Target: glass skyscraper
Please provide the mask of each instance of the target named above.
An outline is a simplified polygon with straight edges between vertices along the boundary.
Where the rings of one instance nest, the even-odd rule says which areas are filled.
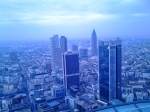
[[[63,65],[64,79],[64,85],[66,86],[67,90],[68,91],[72,85],[73,87],[75,84],[78,88],[79,86],[79,54],[76,52],[67,52],[63,54]]]
[[[108,101],[115,99],[120,99],[121,101],[121,40],[118,39],[114,41],[104,42],[100,41],[99,44],[99,51],[98,49],[99,55],[99,99],[102,99]]]
[[[65,36],[61,36],[60,40],[60,44],[62,52],[62,53],[67,52],[67,38]]]

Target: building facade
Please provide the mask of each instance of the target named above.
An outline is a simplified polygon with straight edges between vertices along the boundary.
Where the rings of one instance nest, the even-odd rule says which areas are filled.
[[[78,51],[78,45],[73,44],[72,47],[72,51]]]
[[[60,68],[61,70],[62,66],[62,59],[61,48],[59,44],[59,40],[58,35],[54,35],[54,36],[50,38],[50,50],[51,62],[52,74],[56,74],[57,72],[57,70],[58,72]]]
[[[67,38],[65,36],[61,36],[60,40],[60,44],[62,52],[62,53],[67,52]]]
[[[102,100],[110,101],[114,99],[118,99],[121,100],[121,40],[118,39],[114,41],[104,42],[99,42],[99,51],[98,49],[99,55],[99,99],[104,99]]]
[[[88,49],[83,47],[79,48],[79,57],[82,58],[87,58],[88,56]]]
[[[79,54],[76,52],[67,52],[63,54],[63,68],[64,78],[63,82],[67,90],[67,92],[68,92],[71,86],[75,86],[79,87]]]
[[[91,54],[92,56],[96,56],[97,54],[97,36],[95,30],[93,30],[91,38]]]
[[[66,95],[66,88],[62,85],[56,84],[58,85],[53,85],[51,89],[52,96],[53,96],[57,98],[64,98]]]

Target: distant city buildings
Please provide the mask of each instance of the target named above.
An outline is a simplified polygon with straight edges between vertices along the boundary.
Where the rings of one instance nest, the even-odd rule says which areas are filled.
[[[96,56],[97,54],[97,36],[95,30],[93,30],[91,38],[91,54],[92,56]]]
[[[62,54],[61,48],[59,42],[59,40],[58,35],[54,35],[54,36],[50,38],[50,52],[51,60],[52,74],[55,75],[56,75],[56,74],[62,67],[62,56],[61,52]]]
[[[67,90],[68,93],[69,91],[70,90],[72,86],[76,86],[79,87],[79,79],[80,81],[79,77],[80,78],[79,74],[80,76],[79,71],[80,73],[79,68],[79,54],[75,52],[67,52],[63,54],[63,65],[64,81],[64,85],[66,86]]]
[[[7,112],[5,111],[14,112],[54,112],[58,111],[67,112],[71,111],[80,112],[84,112],[92,109],[99,108],[103,111],[102,107],[109,106],[113,105],[114,110],[119,109],[120,111],[120,106],[116,107],[118,103],[122,108],[124,102],[128,102],[125,106],[129,105],[130,106],[136,101],[142,101],[141,105],[146,99],[149,103],[150,97],[150,45],[150,41],[144,40],[124,40],[123,43],[119,39],[112,41],[100,41],[98,47],[97,55],[91,55],[91,48],[89,44],[92,43],[84,40],[76,41],[70,41],[68,49],[71,49],[73,43],[75,43],[72,50],[77,52],[65,52],[65,49],[62,53],[63,44],[66,46],[66,42],[65,35],[58,39],[58,35],[54,35],[50,40],[50,42],[40,42],[6,45],[0,45],[0,112]],[[106,111],[110,111],[110,108],[106,107]],[[58,59],[61,63],[58,63]],[[53,68],[53,74],[51,74]],[[131,105],[128,104],[131,102]],[[118,101],[121,100],[122,102]]]
[[[60,44],[62,52],[62,53],[67,52],[67,38],[65,36],[61,36],[60,40]]]
[[[121,45],[121,40],[117,39],[118,40],[106,42],[100,41],[99,44],[99,48],[98,53],[99,51],[99,82],[98,80],[99,86],[99,99],[104,99],[102,100],[110,101],[114,99],[121,99],[121,65],[121,59],[122,53],[121,49],[122,43]]]
[[[10,61],[13,63],[18,63],[19,61],[18,56],[16,52],[10,52],[9,57],[10,57]]]

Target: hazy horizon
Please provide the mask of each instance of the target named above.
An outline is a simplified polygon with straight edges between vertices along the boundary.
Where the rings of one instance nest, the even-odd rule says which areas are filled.
[[[74,0],[64,0],[63,2],[60,0],[50,0],[52,1],[45,0],[39,1],[41,0],[25,0],[21,1],[17,0],[9,0],[5,1],[0,1],[0,41],[12,41],[45,40],[49,40],[49,38],[56,34],[60,36],[65,35],[69,40],[81,39],[85,39],[90,40],[92,31],[94,28],[96,31],[98,39],[105,39],[119,37],[123,39],[140,38],[150,38],[150,9],[149,5],[150,1],[146,0],[106,0],[84,0],[80,1]]]

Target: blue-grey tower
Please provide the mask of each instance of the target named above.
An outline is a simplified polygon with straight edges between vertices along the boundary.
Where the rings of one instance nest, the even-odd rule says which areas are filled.
[[[110,101],[114,99],[118,99],[121,100],[121,65],[122,67],[121,60],[122,53],[121,49],[122,43],[121,45],[121,40],[117,39],[118,40],[106,42],[100,41],[99,44],[99,48],[98,52],[99,56],[99,89],[99,99],[105,100],[106,101]]]
[[[63,55],[63,68],[64,78],[63,82],[66,87],[67,91],[69,90],[71,86],[75,86],[79,87],[79,54],[76,52],[65,52]]]
[[[62,52],[62,53],[67,52],[67,38],[65,36],[61,36],[60,40],[60,44]]]
[[[52,74],[53,75],[55,76],[56,75],[58,71],[62,69],[62,59],[61,48],[59,43],[59,39],[58,35],[54,35],[54,36],[50,38],[50,52],[51,60]]]
[[[92,56],[96,56],[97,54],[97,36],[95,30],[93,30],[91,38],[91,54]]]

